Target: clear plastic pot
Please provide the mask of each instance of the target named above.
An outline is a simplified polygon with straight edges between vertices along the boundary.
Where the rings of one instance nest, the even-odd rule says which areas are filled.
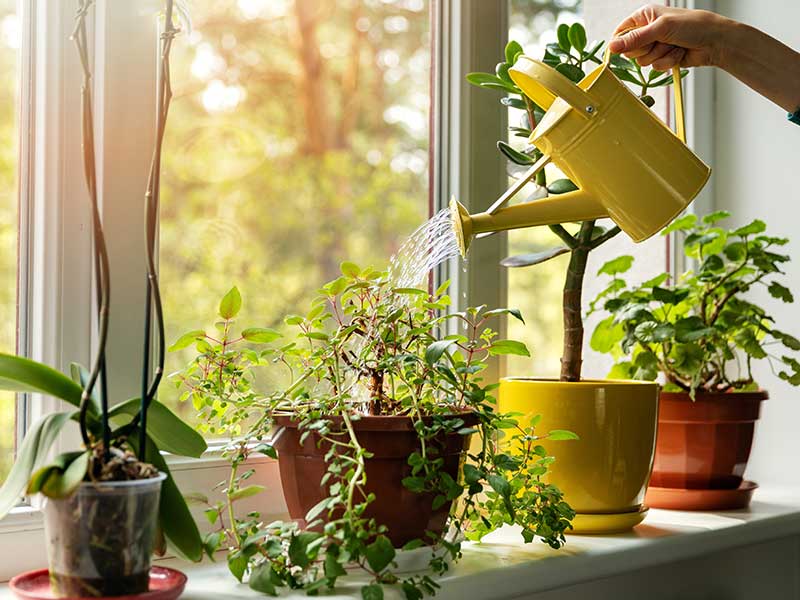
[[[160,472],[159,477],[135,481],[83,483],[71,497],[57,500],[47,499],[44,509],[45,527],[51,584],[54,594],[60,597],[100,597],[142,593],[148,590],[150,565],[157,531],[160,490],[166,475]]]

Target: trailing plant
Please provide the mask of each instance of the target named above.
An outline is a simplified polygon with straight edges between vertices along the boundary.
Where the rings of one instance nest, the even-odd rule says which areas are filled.
[[[534,266],[566,253],[570,256],[563,293],[563,320],[564,332],[560,379],[564,381],[577,381],[581,378],[584,329],[582,314],[582,291],[588,257],[591,252],[618,234],[621,230],[617,226],[607,229],[592,220],[580,223],[576,226],[557,224],[548,227],[562,241],[562,245],[537,253],[512,256],[500,261],[503,266],[513,268]],[[495,73],[469,73],[466,78],[471,84],[487,89],[501,91],[505,96],[499,100],[505,106],[523,111],[519,123],[508,128],[514,137],[529,138],[544,114],[544,110],[527,97],[509,76],[509,70],[524,52],[522,47],[517,41],[511,41],[506,45],[504,58],[496,67]],[[577,83],[585,77],[587,70],[603,62],[604,43],[600,41],[589,45],[584,27],[579,22],[571,25],[563,24],[557,28],[557,43],[547,44],[542,61],[572,81]],[[652,89],[672,84],[672,75],[651,69],[644,69],[635,62],[618,55],[611,55],[610,68],[617,77],[631,86],[646,105],[651,108],[656,102],[649,93]],[[520,150],[502,140],[497,142],[498,150],[512,163],[514,172],[521,167],[531,167],[543,154],[532,143]],[[545,194],[562,194],[577,189],[573,182],[565,178],[549,181],[543,168],[536,176],[536,183]]]
[[[767,360],[779,377],[793,385],[800,385],[800,365],[796,353],[800,348],[800,340],[776,327],[774,317],[749,296],[749,292],[762,287],[773,297],[787,303],[794,302],[794,295],[781,281],[784,266],[791,258],[780,251],[789,239],[767,235],[764,221],[756,220],[739,228],[727,229],[719,225],[730,214],[721,210],[700,218],[692,214],[681,217],[664,230],[663,236],[675,232],[682,236],[684,253],[692,266],[675,282],[665,272],[636,286],[623,278],[634,262],[633,256],[621,256],[603,265],[597,274],[611,276],[611,283],[592,303],[592,311],[606,310],[611,314],[597,325],[591,340],[592,349],[613,355],[618,361],[609,377],[653,380],[663,372],[667,390],[695,392],[721,392],[756,389],[752,368],[754,360]]]
[[[538,417],[498,414],[492,392],[497,385],[484,382],[481,375],[490,355],[529,353],[521,342],[498,339],[490,320],[508,314],[522,320],[518,310],[474,308],[448,315],[447,283],[433,293],[415,288],[393,288],[384,273],[343,262],[341,277],[323,286],[307,314],[287,316],[286,324],[298,332],[293,339],[276,342],[278,332],[266,329],[235,329],[234,321],[242,301],[235,287],[221,300],[217,332],[191,331],[174,344],[175,350],[194,343],[198,354],[176,378],[211,430],[236,432],[248,422],[254,423],[226,449],[232,470],[219,504],[202,497],[209,521],[217,527],[205,540],[209,557],[219,548],[227,548],[230,571],[240,580],[248,576],[250,588],[274,595],[281,586],[314,592],[334,586],[348,564],[356,564],[371,580],[361,591],[365,599],[383,598],[382,585],[398,585],[410,600],[434,593],[438,586],[432,576],[447,571],[448,561],[460,558],[462,538],[477,540],[503,524],[518,524],[527,543],[537,536],[553,548],[560,548],[574,513],[557,489],[543,479],[552,461],[540,441],[575,439],[575,435],[565,431],[537,432]],[[430,573],[406,577],[395,572],[397,554],[385,525],[370,517],[370,506],[376,499],[365,476],[370,454],[361,444],[356,429],[359,420],[371,415],[408,417],[418,437],[418,448],[408,456],[404,488],[430,498],[434,509],[449,506],[449,532],[411,541],[404,549],[430,546]],[[299,424],[303,441],[311,437],[329,449],[325,457],[327,472],[321,483],[327,496],[306,514],[304,531],[294,522],[263,523],[259,513],[237,514],[237,502],[264,489],[247,483],[253,472],[245,467],[252,453],[278,456],[273,440],[284,434],[276,422],[284,415]],[[475,436],[460,474],[452,475],[445,470],[439,440],[445,435]],[[283,389],[260,397],[253,389],[253,369],[269,362],[287,372],[291,382]],[[519,433],[505,445],[501,443],[505,431]]]
[[[51,498],[62,499],[70,497],[83,482],[112,481],[153,478],[160,471],[167,475],[161,490],[159,521],[163,536],[177,554],[195,561],[202,558],[202,541],[185,501],[171,477],[161,452],[197,457],[207,448],[204,439],[154,398],[158,383],[158,374],[142,400],[134,399],[109,407],[105,351],[109,328],[110,268],[97,196],[91,75],[86,20],[95,0],[79,0],[73,37],[82,67],[82,144],[85,176],[92,216],[93,249],[91,259],[95,270],[98,338],[96,354],[90,371],[76,364],[71,367],[72,379],[45,365],[22,357],[0,354],[0,389],[18,392],[41,393],[61,399],[72,406],[73,410],[48,414],[31,426],[18,450],[16,460],[0,490],[0,519],[26,494],[41,493]],[[169,44],[177,31],[173,17],[173,0],[166,0],[162,41],[162,68],[158,86],[169,88]],[[71,421],[78,422],[83,446],[80,450],[63,453],[47,464],[48,454],[65,425]],[[120,530],[114,513],[100,514],[99,508],[91,527],[109,531]],[[163,136],[169,97],[161,93],[159,97],[162,109],[158,121],[159,135]],[[92,538],[89,549],[79,547],[67,548],[64,553],[95,553],[103,541]],[[160,165],[160,137],[150,172],[158,172]],[[148,198],[158,181],[156,176],[148,186]],[[87,580],[85,590],[97,589]],[[111,557],[122,564],[124,556]],[[148,203],[148,212],[153,211],[153,203]]]

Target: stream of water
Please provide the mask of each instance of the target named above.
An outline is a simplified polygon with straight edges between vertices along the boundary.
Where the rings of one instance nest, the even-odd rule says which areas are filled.
[[[413,232],[390,259],[389,277],[395,287],[417,287],[423,284],[432,270],[442,263],[451,258],[459,256],[459,247],[450,212],[447,208],[439,212]]]

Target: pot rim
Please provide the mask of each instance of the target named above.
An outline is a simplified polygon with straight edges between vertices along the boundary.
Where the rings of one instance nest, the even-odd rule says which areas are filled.
[[[163,472],[159,471],[158,476],[144,479],[120,481],[85,481],[80,484],[78,491],[88,491],[95,490],[112,489],[116,490],[141,488],[150,486],[155,487],[156,483],[160,485],[167,479],[167,474]]]
[[[726,402],[739,401],[749,402],[756,401],[763,401],[769,399],[769,392],[763,388],[756,391],[749,391],[709,392],[697,392],[694,402],[691,398],[689,392],[660,391],[660,397],[665,400],[681,402],[690,402],[694,403],[698,402],[709,401],[713,402],[720,401]]]
[[[519,376],[513,376],[500,378],[500,383],[522,383],[545,384],[556,384],[568,386],[583,387],[610,386],[638,386],[645,387],[660,386],[659,382],[624,379],[583,379],[573,382],[562,381],[556,378],[533,377]]]
[[[354,429],[364,431],[415,431],[411,423],[412,417],[408,415],[359,415],[359,419],[351,421]],[[465,420],[465,425],[473,425],[479,423],[476,413],[470,409],[445,415],[437,415],[446,418],[461,418]],[[299,422],[291,415],[277,415],[274,419],[275,424],[279,426],[294,429],[299,427]],[[343,420],[341,416],[326,416],[334,422]],[[422,421],[432,421],[434,416],[423,416]]]

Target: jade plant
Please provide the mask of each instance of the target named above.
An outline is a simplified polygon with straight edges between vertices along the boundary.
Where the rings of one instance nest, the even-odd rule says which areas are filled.
[[[82,119],[84,171],[92,217],[93,250],[90,259],[95,270],[98,340],[91,371],[74,363],[71,368],[71,378],[43,364],[18,356],[0,354],[0,389],[26,393],[40,393],[63,400],[71,409],[46,415],[30,427],[17,452],[16,460],[0,490],[0,519],[26,495],[40,493],[54,500],[69,500],[83,484],[158,478],[159,471],[165,475],[157,517],[163,539],[176,554],[195,561],[202,558],[202,540],[184,499],[172,478],[161,452],[197,457],[207,448],[204,439],[153,397],[158,386],[159,366],[151,383],[145,370],[143,399],[133,399],[111,406],[105,352],[109,329],[110,267],[98,201],[94,146],[90,64],[86,21],[94,0],[79,0],[73,37],[83,70],[82,93]],[[124,586],[143,576],[146,591],[148,573],[129,573],[135,547],[148,545],[134,528],[126,528],[124,520],[137,518],[130,505],[97,501],[94,511],[82,512],[85,504],[75,504],[71,522],[85,518],[81,526],[91,529],[91,536],[63,531],[63,535],[51,537],[67,547],[59,549],[59,556],[67,556],[71,564],[90,565],[94,576],[88,577],[81,566],[76,574],[56,573],[64,581],[53,581],[61,595],[78,596],[141,592]],[[149,232],[156,212],[152,200],[153,190],[158,188],[158,166],[169,95],[160,94],[159,133],[148,190]],[[83,447],[48,460],[54,442],[69,422],[78,422]],[[173,1],[166,0],[165,31],[162,37],[162,90],[168,89],[169,45],[177,30],[173,20]],[[150,549],[144,549],[148,563]]]
[[[674,221],[662,234],[681,234],[685,255],[692,266],[675,281],[666,272],[635,286],[624,278],[634,261],[633,256],[620,256],[602,266],[597,274],[610,276],[611,281],[592,303],[592,311],[605,310],[611,314],[598,324],[591,338],[592,349],[613,355],[617,361],[609,377],[655,380],[659,373],[663,374],[667,391],[702,392],[724,392],[757,389],[752,367],[754,361],[766,360],[779,377],[793,385],[800,385],[800,364],[796,354],[800,349],[800,340],[777,327],[768,310],[754,301],[749,292],[762,288],[779,301],[790,303],[794,301],[793,293],[781,282],[789,256],[781,251],[789,239],[767,235],[764,221],[757,220],[740,227],[729,229],[719,226],[730,214],[719,210],[701,218],[691,213]]]
[[[537,537],[553,548],[560,548],[574,514],[558,489],[544,480],[552,461],[540,441],[575,439],[574,434],[564,431],[537,432],[538,417],[498,414],[492,393],[496,385],[485,382],[481,376],[490,355],[529,353],[521,342],[499,339],[489,323],[503,314],[522,319],[517,310],[474,308],[448,315],[447,283],[435,291],[393,287],[384,273],[343,262],[342,276],[322,287],[307,313],[284,319],[297,335],[278,340],[279,332],[263,328],[237,328],[234,323],[242,301],[235,287],[221,300],[216,331],[193,330],[180,338],[172,348],[178,349],[194,344],[198,354],[175,378],[185,388],[184,397],[198,408],[206,429],[235,434],[226,452],[232,468],[219,503],[201,497],[214,530],[204,539],[209,557],[220,548],[227,549],[229,570],[240,580],[248,577],[250,588],[273,595],[283,586],[315,593],[334,586],[349,564],[358,568],[369,580],[361,592],[366,600],[383,598],[383,585],[398,586],[409,600],[435,593],[438,586],[432,576],[447,571],[449,561],[460,558],[462,539],[477,540],[504,524],[517,524],[526,543]],[[295,521],[264,523],[258,513],[238,514],[237,502],[264,489],[248,483],[247,457],[257,452],[283,461],[286,419],[296,424],[301,440],[325,449],[325,477],[301,483],[310,489],[321,488],[320,501],[305,514],[305,528]],[[442,511],[448,526],[403,543],[404,550],[430,547],[430,572],[408,577],[396,572],[397,549],[391,539],[393,532],[371,512],[381,501],[392,506],[397,494],[419,494],[436,511]],[[374,415],[408,420],[417,441],[401,467],[405,473],[392,496],[379,498],[369,478],[371,452],[363,446],[358,424]],[[273,393],[257,393],[257,369],[284,370],[290,382]],[[463,449],[463,467],[447,468],[441,440],[450,437]],[[449,324],[457,324],[461,333],[445,335]],[[506,432],[518,434],[504,445],[501,440]]]
[[[562,381],[578,381],[581,377],[584,332],[582,294],[587,262],[591,252],[620,233],[620,228],[616,226],[607,229],[592,220],[580,223],[576,226],[559,224],[549,225],[550,230],[563,242],[559,246],[537,253],[512,256],[500,261],[503,266],[513,268],[534,266],[565,254],[570,255],[563,292],[563,348],[560,377]],[[499,101],[505,106],[523,111],[518,124],[508,127],[514,137],[529,139],[545,111],[525,95],[509,76],[509,69],[525,51],[517,41],[511,41],[506,45],[504,60],[497,64],[495,73],[472,73],[467,75],[467,81],[482,88],[499,91],[505,95]],[[563,24],[557,28],[557,43],[547,44],[542,61],[572,81],[579,82],[584,78],[588,70],[602,63],[604,43],[600,41],[589,45],[584,27],[579,22],[571,25]],[[618,55],[611,55],[610,68],[617,77],[634,89],[643,103],[651,108],[656,100],[648,93],[653,89],[673,84],[671,74],[641,67],[635,62]],[[542,155],[541,151],[531,144],[519,150],[502,140],[496,143],[499,150],[514,166],[531,167]],[[562,194],[577,189],[573,182],[565,178],[548,181],[545,171],[541,170],[536,177],[536,184],[548,194]]]

